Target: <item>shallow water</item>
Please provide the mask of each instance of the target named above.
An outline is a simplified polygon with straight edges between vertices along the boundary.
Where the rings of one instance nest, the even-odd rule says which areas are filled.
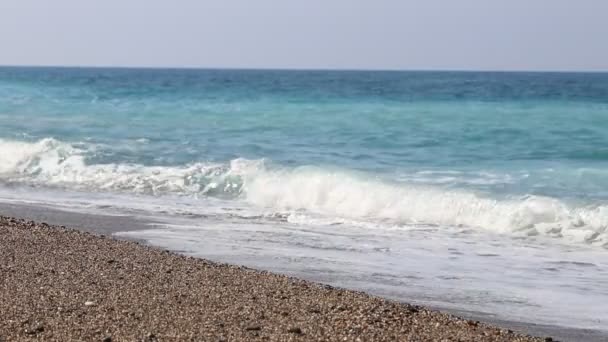
[[[608,230],[608,74],[272,71],[27,68],[0,68],[0,197],[6,201],[26,201],[39,204],[60,204],[63,209],[150,218],[167,223],[164,228],[124,233],[161,246],[219,260],[243,263],[437,306],[490,313],[509,320],[528,320],[531,316],[541,323],[605,330],[608,313],[599,303],[608,303]]]

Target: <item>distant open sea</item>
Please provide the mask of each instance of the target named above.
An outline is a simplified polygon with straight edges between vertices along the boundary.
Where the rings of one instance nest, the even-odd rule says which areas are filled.
[[[485,313],[499,318],[604,330],[608,327],[608,73],[392,72],[330,71],[212,70],[0,67],[0,196],[3,201],[35,203],[72,210],[151,218],[162,223],[148,230],[123,233],[184,253],[263,268],[424,304]]]

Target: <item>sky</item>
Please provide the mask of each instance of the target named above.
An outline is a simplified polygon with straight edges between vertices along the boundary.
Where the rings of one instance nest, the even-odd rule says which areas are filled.
[[[0,0],[0,65],[128,66],[163,67],[330,69],[477,70],[515,70],[608,71],[608,0],[96,0]]]

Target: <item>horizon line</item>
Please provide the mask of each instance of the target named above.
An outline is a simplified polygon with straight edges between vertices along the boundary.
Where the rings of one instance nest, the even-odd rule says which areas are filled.
[[[355,71],[360,72],[455,72],[472,73],[476,72],[481,73],[485,72],[490,73],[608,73],[608,69],[591,70],[563,69],[550,69],[544,70],[522,69],[460,69],[438,68],[414,68],[410,69],[386,68],[334,68],[292,67],[239,67],[201,66],[138,66],[122,65],[118,66],[102,65],[66,65],[40,64],[36,65],[24,64],[0,64],[0,68],[54,68],[77,69],[117,69],[162,70],[208,70],[261,71],[318,71],[341,72],[351,72]]]

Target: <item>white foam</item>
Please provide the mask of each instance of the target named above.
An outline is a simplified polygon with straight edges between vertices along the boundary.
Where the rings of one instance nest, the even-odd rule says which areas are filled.
[[[599,203],[592,206],[569,204],[555,197],[527,196],[515,198],[495,198],[469,190],[448,190],[432,185],[425,185],[414,182],[389,182],[365,175],[314,167],[284,168],[268,167],[263,160],[236,159],[227,164],[197,163],[181,166],[147,166],[136,164],[88,164],[86,157],[89,151],[87,147],[78,148],[69,144],[48,138],[34,143],[0,140],[0,181],[13,182],[91,191],[104,191],[153,195],[208,196],[243,200],[250,204],[276,212],[292,211],[310,213],[331,218],[326,222],[338,222],[343,218],[366,222],[388,222],[390,227],[396,224],[422,224],[444,226],[462,226],[523,236],[542,235],[560,238],[569,241],[587,242],[600,245],[608,244],[608,206]]]
[[[51,138],[47,138],[34,143],[0,140],[0,180],[11,182],[20,182],[51,186],[60,186],[79,189],[115,191],[121,191],[157,195],[168,193],[181,194],[204,194],[215,189],[218,181],[215,177],[223,178],[227,174],[224,166],[220,164],[196,163],[190,165],[173,167],[161,166],[145,166],[137,164],[86,164],[86,151]]]
[[[18,141],[10,141],[0,139],[0,175],[29,174],[34,173],[41,168],[52,167],[64,158],[73,154],[74,150],[72,146],[68,144],[64,144],[54,139],[46,138],[34,143],[30,143]],[[49,159],[52,162],[48,163]]]
[[[544,235],[564,238],[568,240],[591,242],[601,244],[608,242],[606,227],[608,227],[608,206],[584,207],[571,207],[559,200],[550,197],[530,196],[500,200],[482,196],[473,192],[448,190],[426,186],[403,184],[392,184],[373,179],[367,179],[337,171],[330,171],[313,168],[301,168],[293,170],[271,171],[260,172],[245,178],[243,192],[247,201],[257,205],[285,210],[305,210],[330,216],[363,219],[395,221],[410,224],[426,224],[473,227],[501,233],[511,233],[519,235]]]

